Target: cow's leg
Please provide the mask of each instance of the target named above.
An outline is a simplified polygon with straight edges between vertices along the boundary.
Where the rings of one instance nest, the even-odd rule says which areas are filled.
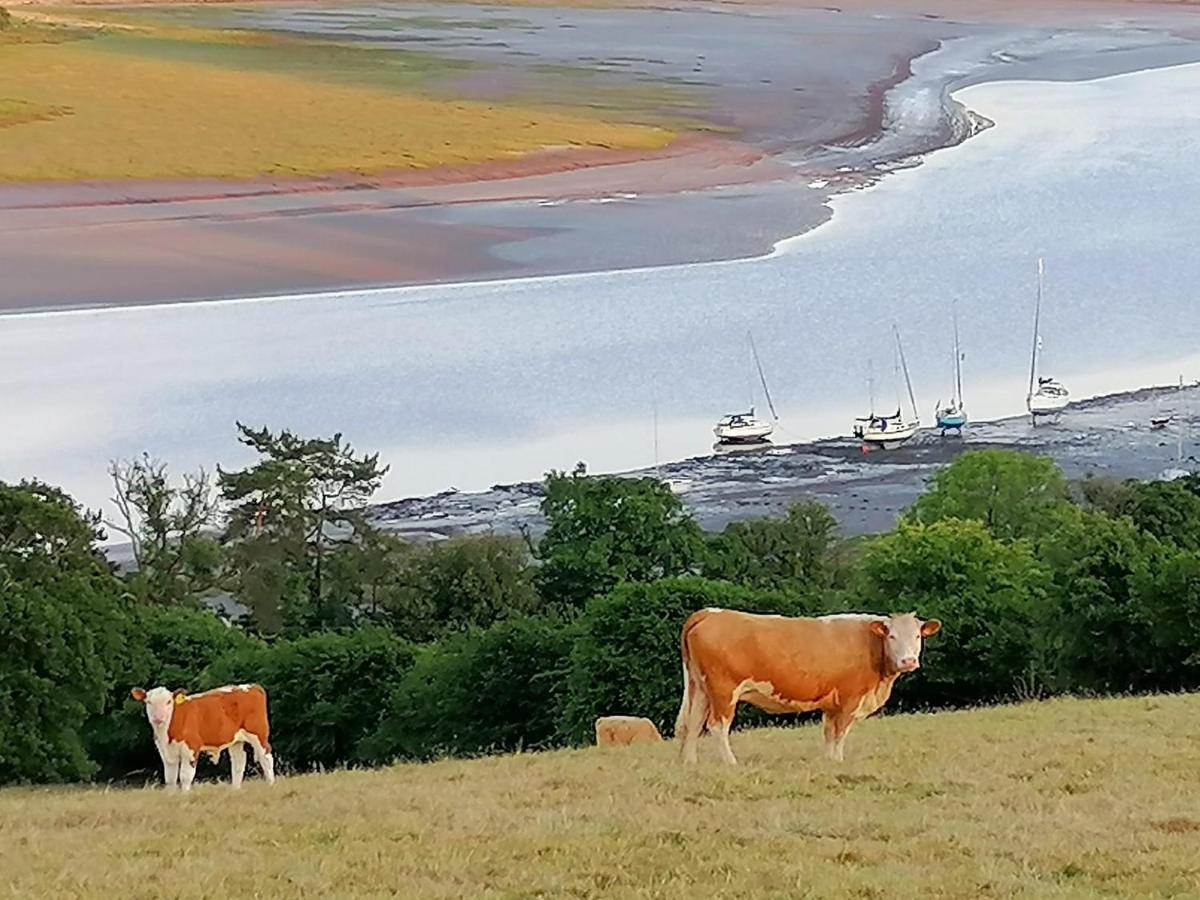
[[[827,754],[830,760],[840,762],[844,760],[844,744],[847,733],[854,720],[852,713],[840,710],[832,712],[826,712],[824,716],[824,730]]]
[[[710,697],[711,708],[708,715],[708,727],[717,739],[718,749],[722,760],[730,765],[736,765],[737,761],[730,746],[729,735],[733,720],[737,702],[737,697],[729,696],[721,701]]]
[[[247,740],[254,753],[256,761],[267,783],[273,783],[275,779],[273,755],[268,747],[254,734],[249,734]]]
[[[179,767],[179,779],[182,790],[186,791],[190,790],[196,774],[198,756],[188,751],[180,752]]]
[[[698,742],[704,728],[709,709],[709,699],[703,686],[693,686],[690,700],[685,714],[682,731],[683,737],[681,748],[681,753],[685,763],[692,764],[697,763],[698,753]]]
[[[179,761],[178,754],[174,753],[170,748],[164,749],[160,746],[159,751],[163,769],[163,777],[164,787],[169,789],[175,787],[178,781],[179,775]]]
[[[228,751],[231,764],[231,784],[233,788],[238,788],[242,785],[246,763],[246,748],[244,743],[240,742],[235,742],[229,746]]]

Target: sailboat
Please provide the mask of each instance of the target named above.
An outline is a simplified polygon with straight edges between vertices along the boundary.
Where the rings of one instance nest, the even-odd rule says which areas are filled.
[[[952,430],[959,434],[967,423],[967,417],[963,400],[961,364],[962,356],[960,348],[956,303],[952,313],[954,338],[954,371],[955,381],[951,399],[944,405],[939,401],[935,414],[936,423],[943,435]]]
[[[897,447],[911,439],[921,427],[916,408],[915,400],[898,328],[893,325],[893,330],[896,342],[898,369],[902,369],[912,411],[911,417],[906,418],[902,413],[901,405],[898,401],[896,414],[890,415],[877,415],[874,410],[873,378],[869,378],[871,398],[871,409],[868,416],[856,419],[853,434],[866,444],[886,448]]]
[[[1038,360],[1042,344],[1040,332],[1040,315],[1043,296],[1044,262],[1039,256],[1038,263],[1038,278],[1037,299],[1035,314],[1029,385],[1027,396],[1027,408],[1035,425],[1040,417],[1057,417],[1070,402],[1070,395],[1065,386],[1054,378],[1038,376]]]
[[[749,344],[761,386],[772,415],[772,422],[756,417],[754,405],[751,405],[749,411],[744,413],[732,413],[723,417],[718,421],[713,430],[719,444],[750,444],[766,442],[773,432],[778,418],[752,336],[748,334]]]
[[[1168,417],[1168,422],[1177,418],[1178,422],[1176,430],[1177,453],[1174,467],[1167,467],[1159,476],[1161,480],[1173,480],[1191,475],[1192,471],[1184,467],[1183,446],[1183,436],[1186,420],[1182,410],[1177,407],[1175,413]],[[1184,387],[1184,380],[1182,374],[1179,378],[1178,391],[1182,394]],[[1152,419],[1152,427],[1164,427],[1166,426],[1155,426]]]

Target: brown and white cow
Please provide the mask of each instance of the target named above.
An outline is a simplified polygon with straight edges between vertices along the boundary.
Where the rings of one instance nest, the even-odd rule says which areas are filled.
[[[641,743],[650,743],[661,742],[662,738],[655,724],[649,718],[629,716],[608,716],[598,718],[595,723],[596,746],[624,746]]]
[[[250,746],[267,783],[274,783],[274,762],[269,740],[270,732],[265,691],[260,685],[247,684],[227,686],[193,695],[159,686],[147,691],[139,687],[131,690],[131,697],[144,704],[163,766],[165,784],[170,787],[178,783],[185,791],[191,789],[199,756],[204,751],[215,762],[223,750],[229,750],[232,787],[241,787],[246,763],[246,745]]]
[[[886,702],[899,675],[919,668],[923,638],[938,633],[942,623],[934,619],[922,622],[913,614],[886,616],[855,614],[835,615],[816,618],[793,618],[708,608],[691,615],[682,630],[683,698],[675,730],[686,763],[697,760],[697,740],[706,728],[716,735],[722,759],[731,765],[737,763],[729,743],[729,732],[739,700],[773,713],[822,711],[828,757],[842,761],[844,740],[851,724],[879,710]]]

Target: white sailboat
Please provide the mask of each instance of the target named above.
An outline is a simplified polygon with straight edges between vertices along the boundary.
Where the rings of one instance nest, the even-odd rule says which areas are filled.
[[[766,442],[774,431],[778,418],[752,337],[748,334],[749,344],[761,386],[772,415],[772,422],[756,417],[753,404],[746,413],[732,413],[721,418],[713,428],[718,444],[753,444]]]
[[[893,325],[897,354],[897,369],[902,370],[912,412],[911,416],[906,417],[903,413],[899,399],[896,413],[892,415],[877,415],[874,410],[873,378],[869,378],[871,409],[868,416],[856,419],[853,432],[855,437],[870,445],[888,449],[900,446],[914,437],[920,427],[913,390],[898,328]]]
[[[1040,332],[1040,317],[1043,294],[1044,268],[1043,258],[1038,258],[1038,279],[1029,385],[1027,396],[1027,408],[1035,425],[1042,418],[1057,417],[1070,402],[1070,395],[1065,386],[1053,378],[1040,376],[1038,372],[1038,364],[1042,343]]]
[[[962,354],[960,347],[956,302],[952,308],[954,343],[954,387],[949,401],[943,405],[939,400],[935,415],[936,424],[944,436],[949,430],[960,434],[967,423],[967,416],[963,399],[961,366]]]

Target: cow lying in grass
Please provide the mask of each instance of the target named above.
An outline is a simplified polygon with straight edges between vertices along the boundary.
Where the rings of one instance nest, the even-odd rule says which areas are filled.
[[[886,616],[850,614],[810,618],[792,618],[707,608],[690,616],[682,630],[683,698],[675,729],[685,762],[696,762],[698,738],[706,728],[716,735],[722,760],[736,764],[728,737],[738,702],[747,702],[770,713],[789,713],[821,710],[824,715],[824,733],[829,758],[842,761],[845,736],[853,723],[883,708],[899,675],[919,668],[923,639],[938,632],[942,624],[938,620],[921,621],[913,614]]]
[[[246,763],[246,745],[250,746],[266,781],[274,782],[274,763],[269,740],[270,733],[265,689],[258,685],[234,685],[192,695],[158,686],[148,691],[139,687],[131,690],[131,697],[144,704],[163,765],[164,781],[168,788],[177,784],[189,791],[195,776],[199,755],[206,751],[215,763],[222,750],[228,750],[231,764],[231,781],[234,788],[241,786]]]
[[[596,746],[626,746],[641,743],[652,743],[661,742],[662,738],[655,724],[649,719],[643,717],[623,716],[608,716],[598,718],[595,723]]]

